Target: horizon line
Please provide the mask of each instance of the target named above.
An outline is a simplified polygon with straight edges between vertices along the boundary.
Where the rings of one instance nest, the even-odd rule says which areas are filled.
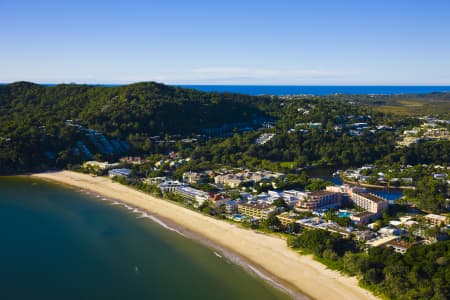
[[[272,87],[281,86],[279,87],[287,86],[296,87],[301,86],[310,87],[315,86],[320,87],[324,87],[328,86],[337,87],[363,86],[374,87],[384,86],[389,87],[389,86],[396,87],[450,87],[450,83],[384,83],[350,84],[352,83],[344,84],[274,84],[270,84],[230,83],[173,83],[161,82],[153,80],[145,81],[139,81],[124,83],[111,83],[107,82],[99,83],[93,83],[72,81],[68,82],[45,82],[37,81],[19,80],[17,81],[12,81],[8,82],[0,81],[0,85],[7,85],[20,82],[27,82],[40,85],[61,85],[65,84],[86,85],[90,85],[94,86],[96,85],[105,86],[109,85],[122,86],[135,84],[142,83],[148,83],[152,82],[172,86],[274,86]]]

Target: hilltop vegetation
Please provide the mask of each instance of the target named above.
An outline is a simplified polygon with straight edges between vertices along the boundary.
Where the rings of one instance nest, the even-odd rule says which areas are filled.
[[[395,106],[399,96],[334,95],[330,96],[272,97],[259,97],[222,93],[207,93],[150,82],[113,87],[66,84],[54,86],[45,86],[24,82],[0,86],[0,173],[15,173],[77,163],[89,157],[76,154],[77,143],[83,142],[91,149],[93,158],[101,160],[116,160],[119,154],[114,155],[95,150],[81,128],[95,130],[116,141],[129,143],[131,148],[120,153],[146,156],[150,154],[166,154],[170,151],[181,151],[185,157],[189,156],[193,158],[192,166],[223,165],[288,171],[309,166],[324,165],[342,166],[363,164],[383,160],[388,163],[449,163],[448,144],[441,141],[414,145],[406,150],[396,148],[397,132],[419,125],[419,119],[380,112],[378,107]],[[448,94],[431,94],[432,102],[448,106]],[[204,133],[201,143],[183,144],[180,139]],[[255,142],[262,133],[270,134],[271,138],[262,144]],[[401,96],[414,101],[421,101],[426,104],[426,96]],[[261,130],[262,120],[277,120],[270,126]],[[75,126],[67,126],[67,120],[74,120]],[[161,136],[161,140],[155,141],[151,136]],[[180,135],[175,141],[173,135]]]
[[[44,86],[26,82],[19,82],[0,86],[0,163],[3,173],[24,171],[44,167],[50,163],[43,153],[49,151],[56,154],[62,164],[70,162],[70,151],[79,137],[79,133],[75,128],[63,125],[66,119],[78,119],[86,127],[100,131],[110,137],[127,140],[132,139],[150,143],[149,137],[153,135],[200,133],[203,128],[219,126],[223,123],[249,121],[254,117],[262,115],[260,107],[267,99],[235,94],[205,93],[193,90],[177,88],[151,82],[115,87],[110,87],[67,84],[52,86]]]

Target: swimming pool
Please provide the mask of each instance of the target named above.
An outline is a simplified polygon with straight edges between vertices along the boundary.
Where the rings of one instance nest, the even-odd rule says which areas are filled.
[[[347,212],[339,212],[338,215],[338,217],[347,218],[349,218],[352,214],[353,213]]]

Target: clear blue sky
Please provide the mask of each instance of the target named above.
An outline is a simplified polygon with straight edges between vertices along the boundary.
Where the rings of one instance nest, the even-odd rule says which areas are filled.
[[[387,84],[450,85],[450,0],[291,0],[253,1],[239,0],[216,1],[156,0],[140,1],[134,0],[112,1],[78,0],[69,1],[31,0],[0,0],[0,83],[22,80],[49,83],[69,82],[88,83],[123,83],[154,80],[167,83],[236,84]]]

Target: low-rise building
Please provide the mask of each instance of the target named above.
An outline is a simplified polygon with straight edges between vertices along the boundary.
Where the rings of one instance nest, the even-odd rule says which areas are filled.
[[[176,188],[186,186],[186,184],[178,181],[172,180],[168,180],[160,183],[159,186],[160,189],[163,194],[166,193],[174,193],[176,189]]]
[[[162,183],[167,181],[171,181],[169,180],[171,179],[165,176],[160,176],[162,177],[154,177],[145,179],[146,182],[150,184],[160,185]]]
[[[238,210],[238,201],[234,200],[229,200],[225,202],[224,207],[225,213],[229,214],[233,214],[237,212]]]
[[[259,219],[267,219],[271,214],[275,213],[276,209],[275,207],[264,203],[240,203],[242,204],[238,204],[238,212],[246,216]]]
[[[141,157],[137,156],[128,156],[120,158],[120,162],[124,163],[131,164],[139,165],[145,162]]]
[[[189,201],[193,203],[194,207],[197,207],[201,205],[210,198],[210,194],[206,192],[187,186],[179,186],[175,188],[174,193],[175,194],[180,196],[184,199]]]
[[[128,178],[131,174],[131,170],[130,169],[122,168],[120,169],[113,169],[108,171],[109,178],[110,177],[116,177],[116,176]]]
[[[442,224],[447,224],[448,220],[448,219],[446,216],[434,214],[428,214],[424,216],[424,217],[427,221],[433,225],[438,226],[439,226]]]
[[[285,174],[268,171],[257,171],[253,172],[246,170],[245,171],[236,173],[220,174],[214,177],[214,182],[217,184],[222,184],[228,186],[232,188],[237,188],[241,183],[248,182],[258,183],[264,180],[270,181],[285,177]]]
[[[350,216],[350,220],[354,222],[355,224],[359,225],[363,225],[368,224],[368,223],[373,221],[378,218],[376,214],[370,212],[364,211],[366,212],[361,212]]]
[[[276,216],[277,218],[283,226],[287,226],[295,223],[296,219],[295,217],[298,215],[287,212],[284,212]]]
[[[217,193],[210,197],[210,200],[212,204],[216,207],[223,205],[228,201],[231,200],[227,195],[221,193]]]
[[[397,240],[393,240],[385,244],[386,247],[392,247],[396,253],[405,254],[406,252],[412,245],[408,243]]]
[[[83,164],[83,167],[90,167],[95,169],[96,168],[100,170],[108,170],[116,167],[120,164],[116,163],[101,162],[95,161],[88,161]]]
[[[306,210],[310,210],[308,211],[337,207],[341,205],[341,195],[340,193],[325,191],[318,191],[314,192],[308,193],[306,197],[298,201],[295,205],[295,209],[299,211]]]
[[[200,172],[192,172],[191,171],[183,173],[183,181],[190,184],[197,184],[204,183],[208,181],[209,177],[206,173]]]

